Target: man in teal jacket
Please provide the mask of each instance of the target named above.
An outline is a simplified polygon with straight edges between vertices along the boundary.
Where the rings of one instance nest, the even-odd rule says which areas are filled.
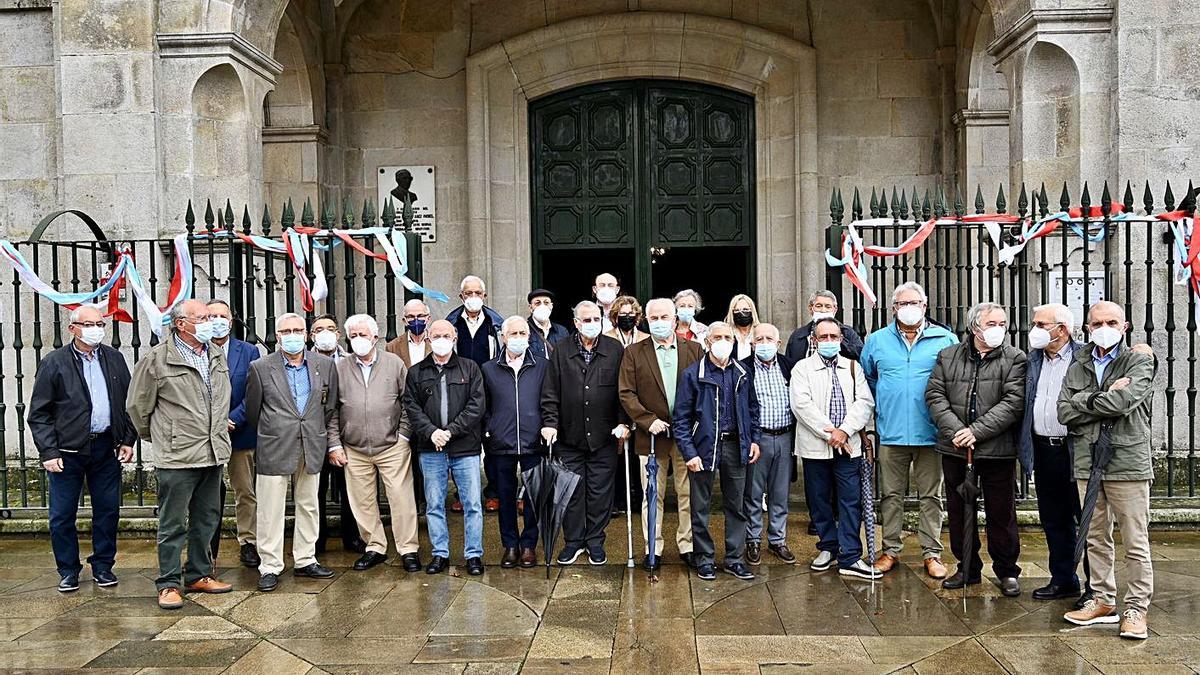
[[[922,287],[913,281],[897,286],[892,295],[894,322],[868,336],[859,360],[876,400],[876,427],[880,444],[878,461],[881,483],[880,517],[883,534],[883,551],[877,556],[876,569],[885,573],[895,566],[902,548],[903,500],[911,465],[912,482],[918,493],[920,505],[918,532],[927,574],[934,579],[944,578],[947,570],[940,560],[941,552],[942,505],[940,498],[942,475],[940,458],[935,449],[937,431],[925,402],[926,385],[940,351],[959,342],[949,329],[926,318],[928,299]]]

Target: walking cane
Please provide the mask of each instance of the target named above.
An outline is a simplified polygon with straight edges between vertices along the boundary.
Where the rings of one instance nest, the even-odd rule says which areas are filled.
[[[629,469],[630,467],[629,460],[630,451],[629,436],[633,433],[631,428],[630,434],[626,436],[623,442],[625,457],[623,467],[626,471],[626,486],[625,490],[626,512],[627,538],[627,568],[633,569],[635,565],[633,543],[633,536],[630,492],[632,487],[629,483],[630,473]]]

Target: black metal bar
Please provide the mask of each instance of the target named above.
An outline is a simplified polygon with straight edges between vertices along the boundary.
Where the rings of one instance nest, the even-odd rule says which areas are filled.
[[[345,293],[344,304],[345,312],[341,315],[343,320],[356,312],[355,286],[357,274],[355,268],[355,253],[350,246],[343,245],[345,270],[343,274]],[[347,196],[344,200],[344,208],[342,228],[346,230],[352,229],[354,225],[354,215],[350,200]],[[331,248],[334,239],[331,235],[330,240]]]
[[[364,277],[366,312],[377,319],[378,315],[376,284],[377,275],[375,269],[375,258],[367,256],[364,265]],[[361,223],[363,228],[370,228],[376,226],[373,202],[369,199],[365,199],[364,204]],[[370,252],[375,253],[375,236],[367,237],[365,245]]]
[[[338,316],[336,312],[336,297],[334,251],[332,243],[334,238],[332,234],[335,223],[335,218],[333,208],[333,200],[329,199],[324,204],[321,217],[322,227],[325,231],[327,247],[324,252],[324,275],[328,295],[325,304],[325,311]],[[310,244],[315,247],[317,237],[311,237]],[[308,324],[311,325],[311,318]],[[315,274],[315,269],[311,272]]]
[[[395,274],[390,264],[384,266],[384,276],[385,304],[387,309],[386,328],[388,341],[396,338],[398,334],[396,307]],[[395,213],[392,199],[388,196],[382,208],[382,225],[387,228],[389,240],[391,240],[395,227]]]
[[[1165,328],[1167,336],[1166,342],[1167,352],[1166,363],[1167,379],[1165,392],[1166,414],[1167,496],[1174,496],[1175,440],[1174,436],[1175,420],[1174,414],[1176,393],[1175,372],[1176,368],[1175,339],[1176,326],[1175,313],[1175,294],[1173,289],[1174,277],[1172,268],[1173,262],[1173,252],[1168,244],[1166,254],[1166,319]],[[1170,182],[1167,180],[1164,198],[1165,209],[1169,212],[1175,210],[1175,201]]]
[[[264,252],[264,262],[265,310],[266,314],[263,335],[263,343],[268,351],[274,351],[276,338],[274,328],[276,313],[275,303],[277,290],[276,285],[275,266],[278,256],[268,252]],[[262,228],[263,237],[271,237],[271,220],[268,207],[264,205]],[[283,207],[281,215],[285,222],[283,226],[284,230],[289,226],[286,222],[292,209],[290,199]],[[292,288],[291,284],[285,280],[287,297],[291,298]],[[285,257],[284,264],[290,269]],[[280,236],[287,236],[283,232]]]
[[[1149,221],[1145,223],[1146,230],[1145,235],[1146,246],[1144,263],[1146,268],[1145,307],[1144,329],[1147,343],[1151,343],[1153,332],[1155,328],[1153,317],[1153,289],[1154,267],[1154,222]],[[1153,197],[1148,181],[1144,187],[1143,204],[1146,216],[1150,216],[1154,210]]]
[[[14,379],[16,399],[14,403],[14,410],[16,415],[18,472],[20,483],[21,507],[28,507],[29,503],[25,424],[26,411],[22,354],[24,347],[21,322],[22,313],[21,306],[21,284],[19,275],[13,270],[13,302],[14,332],[12,344],[14,356]]]
[[[240,294],[244,299],[244,313],[242,319],[244,324],[243,339],[253,344],[258,343],[257,318],[257,302],[256,283],[257,274],[255,266],[255,247],[244,243],[239,240],[239,246],[244,249],[244,267],[238,275],[241,285]],[[248,237],[252,234],[252,222],[247,206],[243,211],[242,234]]]

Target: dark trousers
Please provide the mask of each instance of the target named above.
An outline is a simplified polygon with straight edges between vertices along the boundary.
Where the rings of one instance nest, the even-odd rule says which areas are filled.
[[[119,514],[122,468],[114,453],[114,443],[110,433],[103,433],[92,441],[88,453],[62,453],[63,472],[47,473],[50,493],[49,518],[52,547],[59,575],[78,575],[82,568],[79,558],[77,514],[83,488],[86,483],[92,506],[92,552],[87,561],[94,571],[110,571],[115,563],[117,529]]]
[[[220,486],[219,507],[221,520],[218,521],[218,526],[213,535],[210,546],[212,558],[215,560],[219,556],[220,543],[222,535],[222,524],[224,515],[226,510],[228,489],[223,479]]]
[[[339,504],[340,522],[339,533],[343,543],[343,550],[359,550],[362,542],[354,515],[350,507],[343,468],[334,466],[326,459],[321,472],[318,487],[318,505],[320,524],[317,546],[317,552],[323,552],[331,532],[327,522],[327,505],[330,498],[336,499]]]
[[[488,499],[499,498],[497,482],[500,480],[498,475],[497,456],[486,452],[483,458],[484,472],[486,479],[486,484],[483,488],[482,494],[484,499]]]
[[[998,578],[1018,577],[1021,570],[1017,563],[1020,551],[1015,509],[1015,458],[1005,459],[975,459],[975,469],[983,497],[989,555],[992,560],[992,569]],[[964,560],[963,542],[964,502],[957,489],[964,481],[966,470],[966,459],[943,455],[942,461],[952,553],[960,562],[960,569]],[[978,578],[982,570],[982,561],[979,555],[981,539],[976,535],[967,568],[969,578]]]
[[[222,482],[222,465],[199,468],[167,469],[158,468],[155,472],[158,490],[158,527],[157,544],[159,571],[155,586],[160,590],[167,588],[180,588],[181,584],[190,584],[214,573],[211,551],[211,540],[220,522],[220,489]],[[181,555],[186,542],[187,560],[186,566],[181,565]]]
[[[498,516],[501,539],[504,548],[536,548],[538,540],[538,531],[537,516],[527,490],[524,496],[523,514],[524,526],[522,530],[519,526],[517,510],[518,472],[526,471],[538,465],[543,460],[540,454],[495,455],[496,475],[496,490],[500,503]]]
[[[862,558],[862,547],[859,532],[862,506],[860,484],[860,466],[863,458],[851,458],[836,452],[833,459],[803,459],[806,498],[818,536],[817,550],[836,554],[839,568],[848,568]]]
[[[715,473],[719,474],[722,496],[722,504],[725,521],[725,551],[724,564],[728,565],[743,560],[748,518],[746,502],[750,482],[746,477],[750,468],[743,463],[739,443],[736,439],[720,442],[720,457],[717,470],[705,470],[689,473],[690,499],[694,562],[697,567],[703,564],[713,564],[715,560],[715,545],[708,527]]]
[[[630,507],[635,513],[640,510],[643,497],[640,480],[640,465],[631,449],[632,460],[624,454],[618,455],[618,465],[614,475],[613,511],[623,513],[626,508],[626,493],[628,493]]]
[[[555,453],[567,469],[580,475],[581,479],[570,499],[563,521],[563,539],[565,548],[603,549],[605,540],[605,529],[610,521],[613,498],[612,482],[614,474],[618,470],[620,456],[611,450],[603,450],[593,453],[585,449],[578,450],[559,445]]]
[[[1073,464],[1071,454],[1066,445],[1053,446],[1040,437],[1034,435],[1033,440],[1035,470],[1034,475],[1040,520],[1044,530],[1049,551],[1049,566],[1052,584],[1079,588],[1079,579],[1076,573],[1074,562],[1077,532],[1081,511],[1078,491],[1073,473]]]

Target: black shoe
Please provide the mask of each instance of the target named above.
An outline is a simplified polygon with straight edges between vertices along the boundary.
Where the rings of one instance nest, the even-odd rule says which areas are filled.
[[[240,546],[240,552],[239,557],[240,561],[245,567],[254,568],[258,567],[261,563],[261,558],[257,552],[255,544],[245,543]]]
[[[93,580],[96,585],[100,587],[110,587],[118,585],[118,579],[111,570],[93,570]]]
[[[434,555],[427,566],[425,568],[425,573],[431,575],[440,573],[446,570],[448,566],[448,561],[445,557]]]
[[[653,572],[659,570],[661,566],[661,556],[655,556],[652,565],[651,563],[651,559],[649,555],[644,557],[642,564],[643,569],[649,572]]]
[[[588,552],[589,564],[596,566],[605,565],[607,562],[606,551],[601,547],[596,547],[594,548],[590,548]]]
[[[980,584],[982,580],[980,575],[969,579],[965,579],[963,571],[961,569],[942,582],[942,588],[948,590],[955,590],[964,588],[967,585],[975,585]]]
[[[360,538],[357,538],[349,541],[343,540],[343,549],[347,551],[353,551],[361,554],[366,552],[366,542]]]
[[[746,549],[746,561],[749,565],[756,566],[761,565],[761,542],[757,541],[747,542]]]
[[[713,580],[716,578],[715,565],[706,563],[699,565],[696,569],[697,577],[702,580]]]
[[[301,568],[295,568],[293,571],[294,576],[301,577],[306,577],[322,579],[335,577],[335,573],[331,570],[322,566],[318,563],[313,563]]]
[[[315,555],[323,555],[327,551],[326,541],[327,540],[323,537],[317,539],[315,543]]]
[[[386,562],[389,558],[384,554],[367,550],[353,565],[353,569],[357,571],[363,571],[371,568],[375,566]]]
[[[276,589],[278,585],[278,575],[273,573],[266,573],[261,575],[257,585],[258,590],[262,592],[270,592]]]
[[[402,554],[402,562],[405,572],[414,573],[421,571],[421,562],[419,557],[419,553],[415,553]]]
[[[694,556],[692,552],[685,552],[680,554],[680,559],[688,568],[692,568],[694,565]]]
[[[513,547],[514,548],[505,548],[503,556],[500,565],[502,568],[509,569],[517,566],[519,558],[519,553],[517,548]]]
[[[1034,600],[1052,600],[1077,597],[1080,592],[1079,586],[1061,586],[1052,581],[1047,585],[1032,591],[1031,596]]]
[[[726,564],[723,569],[725,572],[743,580],[753,580],[755,576],[746,566],[739,562]]]
[[[1000,580],[1000,587],[1003,595],[1007,597],[1017,597],[1022,593],[1018,579],[1014,577],[1005,577]]]
[[[816,523],[810,522],[807,528],[807,534],[810,536],[817,536],[817,532],[815,524]]]
[[[790,550],[785,543],[780,543],[778,544],[768,544],[768,550],[786,564],[795,564],[796,560],[795,556]]]
[[[1093,599],[1094,593],[1091,588],[1086,588],[1074,605],[1074,609],[1079,610],[1083,609],[1086,604]]]
[[[564,547],[557,557],[556,562],[560,565],[570,565],[574,563],[583,552],[583,548]]]
[[[62,593],[67,593],[77,591],[79,588],[78,574],[68,574],[61,577],[60,582],[57,587],[57,590]]]
[[[466,560],[466,566],[469,575],[476,576],[482,575],[484,572],[484,565],[480,557],[471,557]]]

